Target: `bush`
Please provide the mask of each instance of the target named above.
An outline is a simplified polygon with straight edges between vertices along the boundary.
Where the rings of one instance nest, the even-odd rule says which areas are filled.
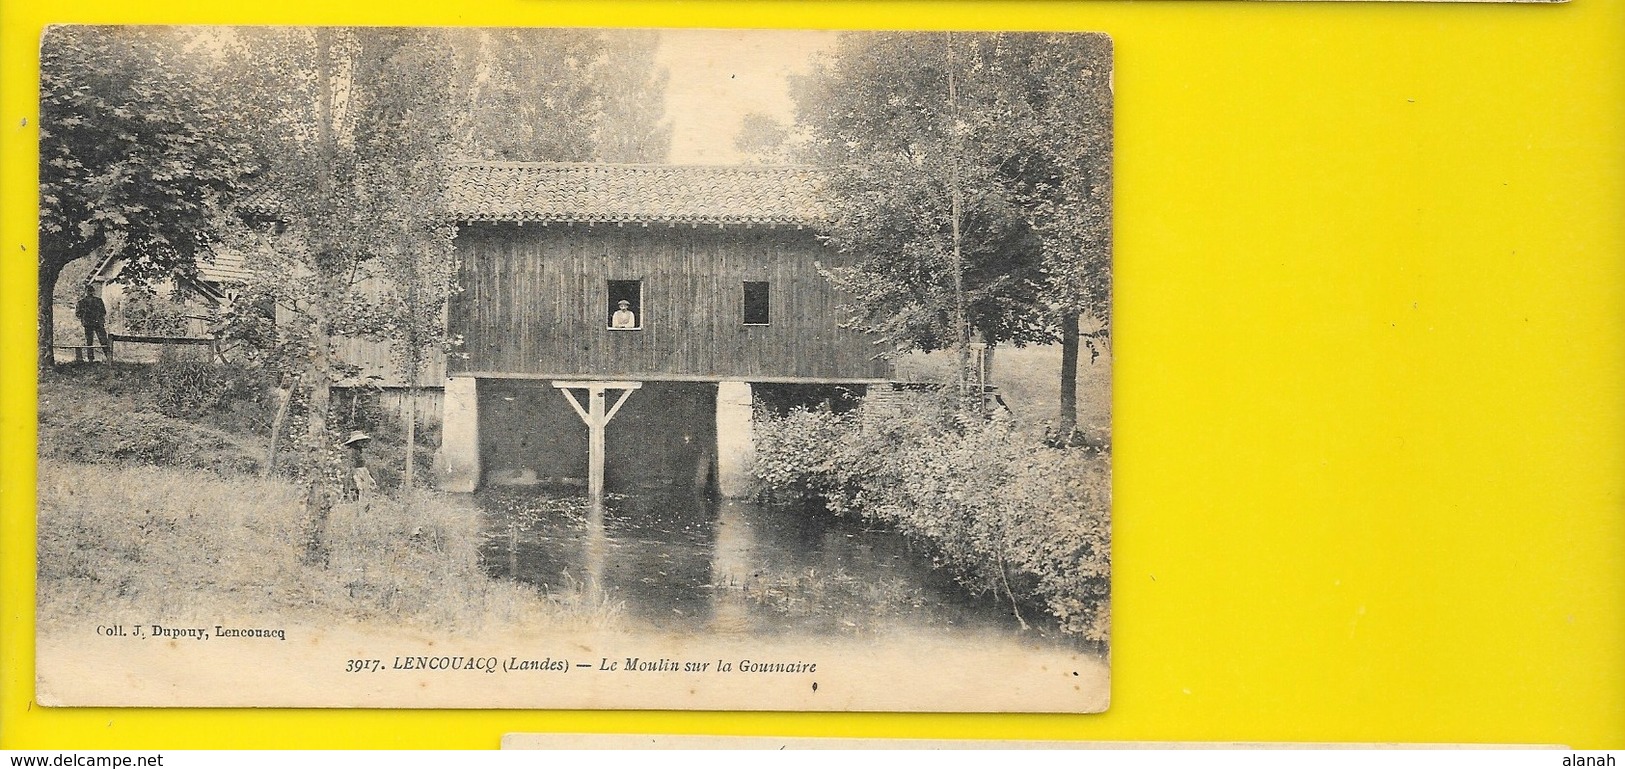
[[[157,399],[160,412],[170,417],[197,417],[227,410],[238,402],[258,403],[269,386],[268,375],[262,371],[234,365],[217,364],[205,361],[167,360],[154,366],[154,377],[158,388]]]
[[[114,310],[124,329],[131,333],[167,336],[181,335],[186,330],[185,305],[168,297],[160,295],[150,287],[131,286],[127,290],[123,299]]]
[[[1022,430],[1002,411],[987,419],[962,417],[953,405],[929,394],[907,394],[883,404],[868,404],[847,415],[797,409],[782,417],[758,415],[755,473],[770,495],[821,497],[830,510],[880,521],[929,546],[940,564],[952,569],[959,580],[974,589],[999,591],[1012,601],[1038,603],[1057,619],[1063,631],[1103,642],[1109,633],[1110,515],[1109,456],[1103,452],[1046,446],[1043,435]]]
[[[780,418],[760,411],[754,415],[756,450],[752,471],[767,494],[782,499],[825,497],[835,501],[845,498],[834,489],[842,469],[836,464],[844,453],[830,450],[841,442],[856,424],[850,416],[839,416],[826,411],[795,409]]]

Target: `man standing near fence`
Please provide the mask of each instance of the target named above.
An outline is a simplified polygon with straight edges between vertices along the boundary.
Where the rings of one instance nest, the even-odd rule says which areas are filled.
[[[85,331],[85,347],[83,351],[91,362],[95,361],[94,349],[98,344],[105,350],[108,363],[112,361],[112,352],[105,326],[107,312],[105,304],[97,293],[95,284],[86,282],[83,294],[76,303],[75,314]]]

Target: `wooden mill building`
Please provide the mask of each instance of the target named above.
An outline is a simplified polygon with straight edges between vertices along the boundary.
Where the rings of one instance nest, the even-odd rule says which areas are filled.
[[[600,439],[610,488],[655,483],[717,483],[726,495],[744,491],[753,400],[816,402],[836,387],[854,391],[890,380],[891,372],[873,338],[840,327],[842,296],[819,271],[839,261],[816,237],[827,217],[816,172],[797,168],[649,166],[582,164],[481,163],[460,165],[453,174],[448,204],[460,227],[456,243],[462,289],[447,308],[450,330],[464,341],[446,365],[440,465],[444,487],[467,492],[483,484],[515,484],[586,480],[593,420],[603,425]]]

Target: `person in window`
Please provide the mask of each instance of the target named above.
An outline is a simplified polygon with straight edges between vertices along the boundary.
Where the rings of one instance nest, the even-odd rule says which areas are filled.
[[[638,327],[635,313],[631,309],[631,303],[627,300],[620,300],[617,304],[617,309],[611,316],[611,328],[618,329],[633,329]]]

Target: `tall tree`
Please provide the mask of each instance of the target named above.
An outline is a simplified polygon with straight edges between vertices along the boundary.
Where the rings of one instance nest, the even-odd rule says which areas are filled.
[[[853,324],[891,339],[896,350],[964,349],[973,333],[992,345],[1064,341],[1076,349],[1078,313],[1109,313],[1110,48],[1104,36],[1009,33],[846,35],[810,75],[793,82],[799,126],[810,134],[810,160],[831,169],[830,187],[837,211],[828,241],[855,259],[854,265],[828,271],[834,281],[855,296]],[[1075,388],[1075,355],[1064,373],[1063,409]]]
[[[139,281],[195,271],[196,260],[204,256],[215,225],[227,217],[226,203],[249,168],[246,149],[212,129],[226,118],[222,106],[198,78],[191,59],[171,32],[162,28],[72,26],[49,29],[41,45],[40,182],[40,224],[38,302],[38,360],[41,367],[54,363],[53,293],[64,266],[95,253],[125,258],[124,276]]]
[[[670,153],[672,126],[664,117],[664,96],[669,73],[654,60],[660,34],[657,30],[608,30],[603,32],[605,49],[603,58],[594,69],[593,85],[602,97],[603,111],[595,133],[597,146],[594,160],[612,163],[662,163]]]
[[[378,313],[354,333],[388,342],[408,391],[406,462],[402,481],[410,489],[415,475],[417,385],[427,355],[446,352],[451,345],[443,311],[456,286],[457,263],[453,247],[456,226],[441,216],[444,195],[446,159],[455,111],[460,98],[446,58],[443,38],[432,35],[380,40],[376,45],[380,52],[360,74],[373,84],[374,107],[358,120],[357,131],[367,173],[367,188],[387,190],[387,200],[378,207],[387,212],[379,224],[399,228],[395,243],[374,250],[375,263],[365,270],[381,284],[374,310]],[[380,231],[379,241],[389,237]]]
[[[454,91],[458,96],[454,141],[457,156],[503,161],[659,163],[670,153],[671,125],[664,118],[664,92],[668,75],[654,60],[660,34],[653,30],[505,29],[497,30],[447,30],[440,34],[454,54]]]
[[[991,344],[1041,342],[1054,338],[1043,322],[1040,245],[1016,198],[997,175],[1004,148],[989,133],[987,112],[996,86],[984,73],[993,35],[884,33],[844,36],[829,57],[793,84],[799,122],[810,134],[811,160],[828,168],[837,218],[827,237],[839,250],[856,258],[853,265],[828,271],[837,284],[855,296],[853,324],[889,339],[897,351],[964,350],[974,332]]]
[[[270,222],[242,237],[256,250],[242,308],[273,303],[284,310],[265,345],[268,360],[298,382],[306,429],[298,442],[306,483],[306,559],[325,561],[325,526],[346,469],[330,428],[331,388],[349,373],[335,351],[336,340],[346,337],[385,338],[422,347],[421,307],[403,316],[398,301],[404,287],[411,300],[434,304],[436,297],[415,294],[423,284],[403,281],[422,272],[402,264],[413,259],[444,266],[452,261],[449,229],[437,223],[446,166],[442,152],[450,143],[453,93],[451,59],[441,33],[426,30],[309,28],[242,31],[232,58],[240,130],[250,136],[265,165],[259,183]],[[359,290],[367,282],[383,283],[383,291]]]
[[[1111,252],[1112,144],[1111,40],[1103,35],[1011,35],[999,49],[996,66],[1023,71],[1027,76],[1005,80],[1017,86],[1004,93],[1002,114],[1011,115],[1006,138],[1013,150],[1000,170],[1042,243],[1047,306],[1062,345],[1060,432],[1069,439],[1076,426],[1076,382],[1081,337],[1080,318],[1089,318],[1099,326],[1091,336],[1109,345],[1112,313]]]
[[[457,122],[454,127],[457,151],[464,156],[488,160],[579,162],[593,159],[597,143],[596,129],[607,102],[595,79],[605,57],[605,43],[600,32],[582,29],[444,30],[438,36],[454,52],[453,91],[457,96]]]

